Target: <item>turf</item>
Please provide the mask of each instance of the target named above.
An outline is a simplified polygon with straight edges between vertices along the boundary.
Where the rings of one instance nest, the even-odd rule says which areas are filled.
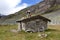
[[[41,33],[36,32],[38,33],[25,33],[24,31],[16,33],[10,31],[10,30],[15,29],[17,30],[17,25],[0,25],[0,40],[60,40],[60,25],[50,25],[48,26],[48,30],[45,31],[46,35],[47,34],[49,35],[45,38],[42,38],[37,35]],[[47,33],[51,32],[50,33],[50,34]]]

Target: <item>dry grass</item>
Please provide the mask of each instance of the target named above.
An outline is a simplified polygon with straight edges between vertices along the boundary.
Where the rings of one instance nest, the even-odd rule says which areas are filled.
[[[49,25],[49,27],[47,28],[52,29],[59,30],[60,32],[60,25]]]
[[[45,33],[48,34],[49,31],[51,33],[45,38],[40,39],[42,38],[40,37],[38,37],[38,33],[28,33],[22,32],[14,33],[9,31],[12,29],[17,29],[17,25],[7,25],[1,26],[0,24],[0,40],[60,40],[60,25],[49,25],[48,29],[49,27],[48,31],[47,29]]]

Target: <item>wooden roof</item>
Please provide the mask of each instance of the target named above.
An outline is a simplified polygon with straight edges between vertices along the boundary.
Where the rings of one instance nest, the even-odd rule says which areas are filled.
[[[21,19],[16,21],[17,22],[26,22],[38,19],[44,19],[42,20],[51,22],[51,20],[39,15],[35,15],[37,16],[33,16],[26,18]]]

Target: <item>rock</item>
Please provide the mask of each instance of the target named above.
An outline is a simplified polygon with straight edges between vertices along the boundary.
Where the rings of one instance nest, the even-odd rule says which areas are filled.
[[[38,34],[39,37],[41,37],[41,34]]]
[[[38,34],[39,37],[44,38],[48,36],[47,34]]]

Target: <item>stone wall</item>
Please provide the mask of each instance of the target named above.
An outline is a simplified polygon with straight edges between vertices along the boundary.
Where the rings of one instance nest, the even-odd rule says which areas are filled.
[[[47,28],[47,22],[42,20],[37,19],[37,20],[32,21],[28,22],[26,22],[25,26],[26,24],[25,28],[25,32],[27,30],[35,31],[33,32],[42,31],[43,31],[43,27],[42,29],[43,26],[45,31]]]
[[[60,0],[56,0],[56,3],[59,4],[60,4]]]

